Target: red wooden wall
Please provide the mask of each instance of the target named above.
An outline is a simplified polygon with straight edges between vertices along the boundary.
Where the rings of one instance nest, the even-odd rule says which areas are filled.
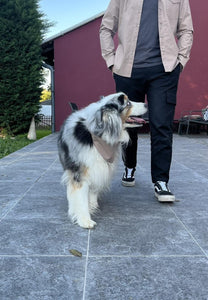
[[[101,19],[101,17],[59,38],[54,41],[55,73],[55,116],[56,130],[59,130],[60,126],[69,113],[71,112],[68,103],[68,101],[76,102],[79,108],[83,107],[90,103],[98,100],[103,95],[107,95],[114,92],[115,88],[113,79],[110,71],[106,68],[105,63],[101,56],[99,37],[99,30]]]
[[[70,114],[69,101],[76,102],[79,108],[83,107],[90,103],[98,100],[100,96],[115,92],[115,85],[110,71],[106,69],[105,63],[101,56],[100,48],[99,35],[100,17],[64,35],[59,37],[54,40],[54,50],[55,86],[55,128],[58,131],[65,118]],[[208,48],[208,20],[206,15],[208,10],[208,0],[202,0],[198,1],[194,0],[190,0],[194,26],[194,42],[191,54],[191,58],[181,75],[178,93],[178,101],[176,109],[175,119],[179,119],[182,110],[200,109],[208,105],[208,60],[207,56]]]
[[[190,2],[192,13],[194,29],[194,41],[191,53],[191,57],[184,70],[181,75],[179,86],[178,95],[178,102],[177,104],[175,118],[178,119],[182,110],[186,110],[201,109],[208,105],[208,31],[208,20],[207,16],[208,8],[208,0],[202,0],[198,1],[194,0],[189,0]]]

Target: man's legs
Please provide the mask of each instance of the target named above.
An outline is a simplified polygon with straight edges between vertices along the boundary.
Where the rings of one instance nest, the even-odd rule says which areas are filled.
[[[147,94],[148,103],[149,111],[149,116],[151,139],[151,170],[153,184],[157,181],[161,181],[168,182],[169,178],[169,174],[172,156],[172,146],[173,124],[176,101],[177,88],[180,70],[179,65],[171,72],[164,73],[164,71],[158,70],[157,74],[152,73],[149,78],[149,84]]]
[[[123,146],[122,152],[122,156],[124,163],[125,167],[125,171],[124,176],[122,180],[122,184],[126,186],[134,186],[135,182],[134,178],[134,174],[137,162],[137,151],[138,133],[138,129],[136,128],[129,128],[128,131],[130,138],[128,145]],[[114,74],[114,78],[116,85],[116,91],[119,92],[123,92],[128,96],[130,100],[137,102],[144,102],[145,98],[144,84],[141,83],[144,82],[144,78],[140,80],[140,84],[138,84],[138,79],[129,78],[121,76]]]
[[[138,69],[133,73],[133,78],[127,78],[114,74],[114,78],[116,83],[116,88],[117,92],[122,91],[128,95],[131,100],[144,102],[145,98],[145,94],[147,94],[149,113],[149,117],[151,137],[151,171],[153,184],[159,181],[167,184],[169,179],[169,174],[172,156],[172,131],[176,100],[177,86],[180,72],[180,68],[179,64],[172,72],[165,72],[163,65],[153,67]],[[136,166],[137,148],[137,131],[130,133],[131,141],[127,147],[123,152],[124,165],[129,168],[133,168]]]
[[[180,66],[178,66],[171,72],[164,73],[164,70],[158,70],[157,74],[153,72],[152,73],[149,78],[149,82],[147,95],[149,110],[149,116],[151,139],[151,168],[152,182],[154,183],[155,191],[155,195],[159,202],[171,202],[175,201],[175,197],[168,188],[169,174],[172,157],[172,147],[173,125],[174,116],[176,101],[176,97],[178,82],[180,71]]]

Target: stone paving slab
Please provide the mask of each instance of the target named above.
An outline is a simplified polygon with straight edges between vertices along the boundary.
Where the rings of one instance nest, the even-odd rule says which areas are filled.
[[[3,300],[12,299],[16,300],[29,299],[61,299],[65,300],[74,299],[82,299],[84,280],[83,274],[85,271],[85,260],[78,260],[74,257],[64,256],[49,257],[51,256],[16,257],[14,256],[8,257],[0,257],[0,284],[1,282],[0,297]]]
[[[116,257],[90,257],[88,263],[88,276],[86,284],[86,299],[120,300],[135,299],[150,300],[169,299],[173,300],[184,299],[207,299],[208,264],[207,260],[203,257]]]
[[[60,184],[62,169],[58,159],[56,142],[58,134],[52,134],[0,160],[0,300],[44,299],[95,300],[111,299],[156,300],[208,300],[208,198],[207,193],[208,187],[207,156],[208,140],[207,136],[182,136],[174,135],[174,147],[170,186],[176,195],[178,201],[173,204],[159,204],[154,197],[150,173],[150,144],[149,135],[141,135],[139,139],[138,154],[138,165],[136,175],[137,182],[134,188],[121,187],[120,179],[123,172],[123,165],[120,161],[109,191],[100,198],[100,210],[93,218],[98,224],[94,230],[86,230],[72,224],[67,215],[67,204],[65,188]],[[82,253],[82,257],[75,257],[70,253],[70,249],[76,249]]]

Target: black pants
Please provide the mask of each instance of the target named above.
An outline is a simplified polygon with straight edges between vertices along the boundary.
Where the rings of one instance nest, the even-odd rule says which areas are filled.
[[[150,131],[151,137],[151,168],[152,182],[161,181],[169,182],[169,174],[172,156],[172,146],[173,124],[176,101],[176,97],[178,82],[180,71],[180,64],[171,72],[165,72],[162,64],[158,66],[136,69],[132,71],[132,76],[129,78],[114,74],[114,78],[117,92],[123,92],[127,94],[130,100],[138,102],[145,102],[145,94],[147,97],[149,116]],[[129,168],[136,167],[137,161],[137,151],[138,129],[134,129],[128,130],[131,140],[127,147],[123,148],[123,158],[125,166]]]

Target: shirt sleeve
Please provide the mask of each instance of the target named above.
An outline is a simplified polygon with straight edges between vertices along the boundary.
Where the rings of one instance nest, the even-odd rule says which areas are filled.
[[[115,35],[118,29],[119,10],[119,6],[120,0],[111,0],[107,9],[103,17],[100,28],[100,40],[101,52],[102,56],[106,62],[108,68],[114,65],[115,53],[114,35]]]
[[[180,4],[180,10],[178,23],[177,34],[178,43],[179,51],[179,60],[183,67],[184,67],[187,62],[189,59],[192,46],[193,42],[193,26],[191,12],[189,2],[189,0],[182,0]]]

